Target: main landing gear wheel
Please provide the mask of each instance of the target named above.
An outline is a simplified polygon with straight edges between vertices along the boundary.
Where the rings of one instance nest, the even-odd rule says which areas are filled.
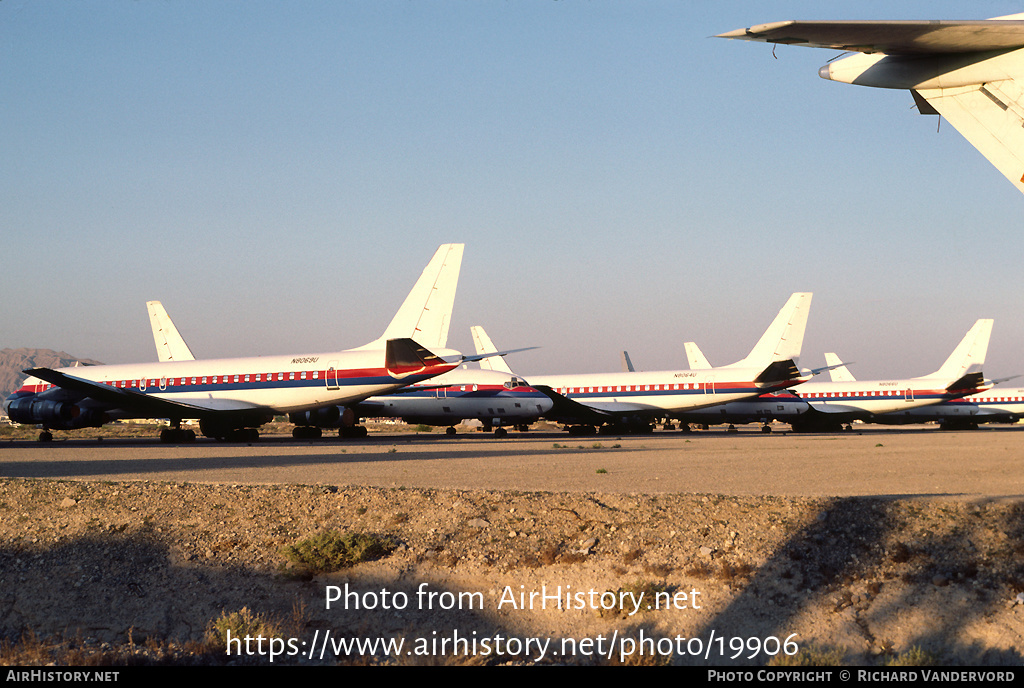
[[[445,435],[453,436],[457,434],[457,429],[453,426],[446,428],[445,433],[447,434]]]
[[[53,436],[51,432],[45,430],[39,433],[38,440],[40,442],[50,442],[53,440]]]
[[[499,427],[494,429],[494,436],[498,438],[506,437],[508,433],[506,429],[502,427]]]
[[[194,442],[196,438],[196,434],[192,429],[184,430],[180,428],[166,428],[160,431],[160,441],[163,443],[183,443]]]
[[[293,438],[298,439],[319,439],[322,435],[322,431],[319,427],[311,426],[297,426],[292,430]]]

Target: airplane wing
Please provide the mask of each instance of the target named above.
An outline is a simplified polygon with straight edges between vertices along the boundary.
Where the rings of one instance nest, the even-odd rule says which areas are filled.
[[[921,114],[942,115],[1020,191],[1024,193],[1024,50],[1024,13],[980,21],[790,21],[763,24],[718,35],[725,38],[835,49],[863,53],[828,63],[819,70],[819,76],[832,81],[883,88],[910,90]]]
[[[216,406],[208,406],[172,401],[145,394],[134,390],[114,387],[77,377],[46,368],[34,368],[23,372],[66,390],[74,392],[98,401],[155,418],[191,418],[218,412],[243,411],[250,411],[257,407],[247,403],[221,399],[215,400]]]
[[[785,21],[762,24],[721,34],[717,37],[870,53],[878,52],[896,55],[914,55],[979,52],[1024,47],[1024,20],[1008,20],[931,21]]]
[[[574,422],[601,424],[613,421],[617,417],[614,413],[576,402],[554,391],[550,386],[538,385],[533,387],[552,399],[553,406],[550,412],[545,416],[555,419],[570,419]]]

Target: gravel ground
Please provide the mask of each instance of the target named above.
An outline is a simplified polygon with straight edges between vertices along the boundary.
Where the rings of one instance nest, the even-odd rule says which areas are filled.
[[[0,660],[20,664],[54,661],[80,664],[120,662],[269,663],[305,664],[362,661],[408,663],[657,663],[733,665],[789,660],[787,649],[821,663],[872,664],[911,659],[945,665],[1020,664],[1024,622],[1024,504],[1009,491],[911,495],[892,474],[875,475],[875,496],[827,496],[806,476],[806,496],[717,491],[712,480],[703,491],[591,489],[593,479],[617,487],[623,462],[633,461],[635,484],[648,469],[641,446],[658,442],[656,438],[622,440],[620,450],[576,446],[550,447],[549,458],[572,458],[587,471],[576,489],[490,489],[468,486],[419,487],[414,464],[428,459],[390,456],[390,487],[338,480],[301,484],[182,481],[157,475],[146,480],[19,477],[0,478],[0,632],[7,643]],[[390,544],[386,556],[332,573],[311,573],[287,560],[281,548],[326,531],[369,533]],[[274,624],[229,656],[206,639],[214,619],[243,608]],[[402,650],[329,648],[320,656],[326,634],[332,639],[402,640]],[[983,453],[998,454],[1022,437],[1019,433],[973,434]],[[855,437],[842,438],[839,465],[858,465]],[[4,476],[33,462],[0,451]],[[877,444],[902,446],[907,435],[885,434],[860,451],[871,455]],[[750,441],[747,460],[766,461],[767,446]],[[493,476],[494,456],[487,456],[475,473]],[[353,463],[387,473],[384,458]],[[721,456],[722,446],[708,445],[707,456]],[[521,459],[532,466],[540,448]],[[413,451],[395,439],[398,454]]]

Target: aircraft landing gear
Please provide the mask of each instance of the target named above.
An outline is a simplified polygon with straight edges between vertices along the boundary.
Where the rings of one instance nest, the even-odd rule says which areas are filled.
[[[169,444],[174,443],[185,443],[194,442],[196,438],[196,434],[192,429],[183,430],[179,427],[172,427],[161,430],[160,435],[160,439],[161,443]]]
[[[294,439],[319,439],[322,435],[322,431],[319,427],[311,426],[297,426],[293,428],[292,434]]]

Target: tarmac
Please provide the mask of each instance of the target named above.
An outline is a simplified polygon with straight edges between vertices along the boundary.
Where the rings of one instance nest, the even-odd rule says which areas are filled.
[[[84,480],[139,480],[231,484],[316,484],[453,489],[656,494],[673,493],[786,496],[791,497],[850,496],[986,498],[1024,497],[1024,426],[987,426],[975,431],[944,431],[933,426],[900,427],[856,426],[851,432],[828,434],[763,433],[749,428],[736,433],[714,430],[688,434],[660,431],[647,435],[578,437],[556,432],[512,433],[504,439],[478,433],[450,437],[442,434],[373,435],[363,440],[330,438],[300,442],[287,437],[266,437],[250,444],[229,444],[200,440],[193,444],[165,445],[154,439],[57,440],[51,443],[0,442],[0,477]]]

